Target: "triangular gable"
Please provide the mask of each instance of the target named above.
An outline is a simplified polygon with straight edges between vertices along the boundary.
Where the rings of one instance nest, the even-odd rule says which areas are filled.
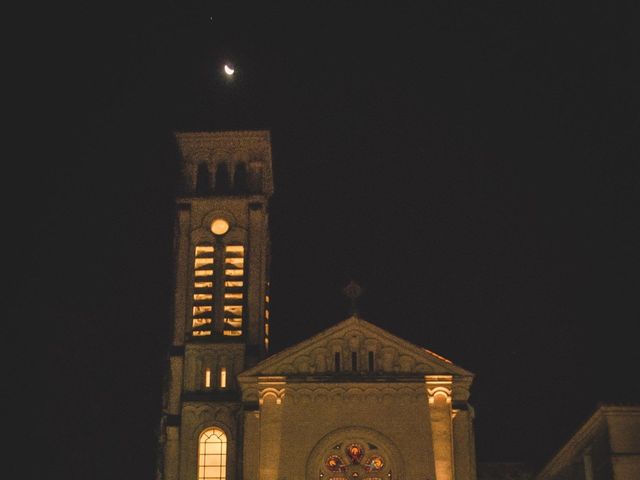
[[[472,373],[454,364],[445,358],[396,336],[358,317],[353,316],[313,336],[266,359],[239,375],[240,379],[261,376],[319,375],[334,373],[333,361],[335,352],[362,352],[375,351],[375,372],[390,375],[447,375],[473,377]],[[343,358],[341,367],[347,371],[351,369],[351,358]],[[369,358],[358,358],[361,367]]]

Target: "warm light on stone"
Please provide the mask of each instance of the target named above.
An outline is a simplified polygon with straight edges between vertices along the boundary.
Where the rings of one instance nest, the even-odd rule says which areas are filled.
[[[227,386],[227,371],[225,367],[222,367],[220,371],[220,387],[222,388],[226,388]]]
[[[347,296],[351,302],[350,317],[297,344],[268,356],[269,336],[286,327],[270,311],[269,269],[271,260],[268,221],[268,201],[273,189],[269,132],[182,132],[176,136],[182,162],[182,189],[185,196],[178,197],[173,332],[169,353],[167,399],[159,437],[163,455],[158,464],[158,480],[474,480],[476,473],[472,406],[468,403],[473,374],[440,355],[391,334],[358,316],[356,301],[363,289],[352,284]],[[295,321],[306,322],[306,311],[301,311]],[[273,332],[268,317],[276,322]]]

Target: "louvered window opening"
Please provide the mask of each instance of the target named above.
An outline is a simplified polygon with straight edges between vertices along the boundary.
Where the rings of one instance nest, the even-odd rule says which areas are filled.
[[[194,262],[192,324],[192,336],[209,336],[218,330],[225,336],[242,336],[242,330],[244,307],[244,245],[230,245],[215,247],[211,245],[197,245],[195,249]],[[220,252],[216,252],[216,248],[223,248],[223,270],[219,271]],[[216,309],[217,296],[223,299],[222,308]],[[222,327],[218,324],[223,321]],[[218,315],[222,318],[214,318]]]

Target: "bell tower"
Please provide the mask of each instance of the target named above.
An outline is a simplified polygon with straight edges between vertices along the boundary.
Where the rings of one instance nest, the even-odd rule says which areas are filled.
[[[241,446],[243,409],[235,376],[267,355],[269,340],[269,259],[268,202],[273,190],[270,135],[268,131],[224,131],[220,132],[183,132],[175,134],[181,165],[180,193],[176,200],[173,334],[171,343],[162,423],[159,479],[166,480],[206,478],[236,480],[241,478]],[[201,445],[215,445],[211,451],[225,450],[203,461]],[[226,464],[221,466],[214,456],[219,454]],[[198,471],[198,465],[208,465],[207,471]],[[206,434],[211,440],[199,438]]]

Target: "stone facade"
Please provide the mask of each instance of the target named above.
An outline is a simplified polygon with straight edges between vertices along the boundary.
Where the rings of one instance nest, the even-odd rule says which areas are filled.
[[[399,338],[354,315],[311,338],[272,356],[268,357],[268,295],[269,241],[267,203],[273,191],[269,132],[253,132],[198,132],[175,135],[182,162],[182,193],[176,207],[174,329],[167,370],[167,380],[160,440],[162,453],[158,471],[158,480],[302,480],[401,480],[415,478],[434,480],[476,480],[472,405],[468,404],[473,374],[438,355]],[[209,447],[216,450],[215,469],[204,470],[204,455]],[[223,439],[214,446],[203,446],[202,432],[214,432]],[[241,253],[230,259],[223,255],[231,246]],[[223,220],[224,233],[216,233],[212,223]],[[241,318],[227,313],[241,312]]]
[[[475,475],[472,409],[468,402],[472,374],[443,358],[400,339],[358,317],[354,316],[319,334],[264,361],[238,376],[244,404],[258,404],[251,428],[260,434],[250,437],[245,435],[245,450],[259,453],[252,458],[245,457],[245,465],[261,479],[304,478],[321,480],[332,473],[324,467],[336,445],[344,446],[354,442],[364,446],[375,445],[375,454],[384,458],[386,478],[474,479]],[[347,461],[341,449],[336,453]],[[342,474],[334,474],[334,478],[347,478]]]

